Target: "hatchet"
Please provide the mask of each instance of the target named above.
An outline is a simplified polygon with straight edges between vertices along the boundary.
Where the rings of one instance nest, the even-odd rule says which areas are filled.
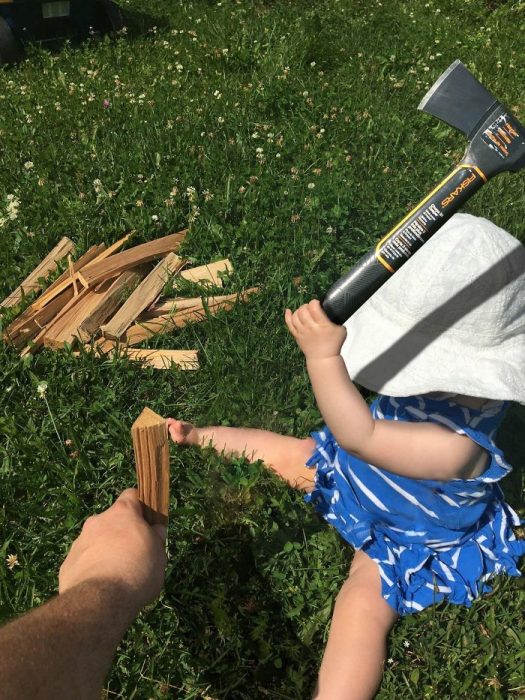
[[[418,108],[438,118],[465,133],[469,141],[463,158],[437,186],[342,277],[330,288],[322,302],[323,308],[332,321],[341,325],[378,289],[474,194],[492,177],[506,171],[516,172],[525,166],[525,127],[492,95],[481,84],[460,61],[456,59],[438,79],[423,98]]]

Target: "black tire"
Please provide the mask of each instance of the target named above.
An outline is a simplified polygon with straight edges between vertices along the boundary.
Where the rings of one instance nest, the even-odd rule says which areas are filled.
[[[2,17],[0,17],[0,64],[14,63],[20,60],[24,54],[23,48],[14,35],[7,21]]]
[[[98,29],[105,33],[109,33],[116,32],[122,29],[124,25],[123,15],[118,5],[112,0],[98,0],[97,4],[98,6],[99,24]]]

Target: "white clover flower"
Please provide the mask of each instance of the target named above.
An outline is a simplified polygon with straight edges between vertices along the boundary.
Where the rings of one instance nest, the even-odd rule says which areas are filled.
[[[30,170],[34,168],[34,164],[32,161],[28,161],[24,163],[24,168],[29,171]]]
[[[37,393],[40,398],[44,399],[47,391],[48,386],[47,382],[43,381],[37,385]]]
[[[151,216],[152,221],[157,222],[159,219],[158,215],[155,214]]]
[[[307,189],[313,189],[315,188],[315,184],[313,182],[309,182],[311,183],[308,183],[307,187],[309,188]]]
[[[11,554],[6,557],[6,564],[9,570],[14,570],[12,569],[16,566],[20,566],[20,563],[19,563],[17,554]]]

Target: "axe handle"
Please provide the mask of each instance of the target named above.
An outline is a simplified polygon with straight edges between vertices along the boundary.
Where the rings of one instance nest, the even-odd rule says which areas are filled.
[[[334,323],[342,324],[361,306],[487,181],[487,177],[476,165],[461,163],[442,181],[411,211],[365,255],[342,277],[329,289],[322,302],[323,309]]]

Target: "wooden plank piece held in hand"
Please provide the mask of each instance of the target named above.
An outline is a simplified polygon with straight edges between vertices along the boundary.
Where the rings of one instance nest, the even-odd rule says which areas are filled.
[[[183,265],[183,260],[172,252],[158,264],[134,291],[110,321],[100,328],[105,338],[118,339],[135,320],[145,308],[150,305],[161,292],[167,282],[170,275],[175,273]]]
[[[111,256],[105,260],[87,267],[81,271],[83,283],[92,286],[100,281],[117,275],[140,264],[150,261],[178,250],[185,237],[187,230],[147,242]]]
[[[73,242],[67,237],[63,237],[55,247],[33,271],[27,276],[23,282],[0,303],[0,307],[8,308],[17,304],[22,300],[24,296],[40,289],[39,279],[48,277],[56,269],[58,261],[64,258],[73,251],[75,247]]]
[[[167,428],[165,419],[146,407],[134,423],[131,429],[136,465],[139,499],[143,505],[144,517],[149,524],[168,524],[169,495],[169,449]]]

